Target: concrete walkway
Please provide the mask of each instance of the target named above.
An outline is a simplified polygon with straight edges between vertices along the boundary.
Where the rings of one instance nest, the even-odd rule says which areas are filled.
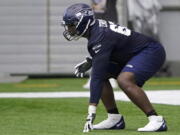
[[[74,98],[85,97],[89,97],[89,92],[23,92],[18,92],[14,93],[8,92],[10,93],[0,93],[0,98]],[[164,104],[175,105],[180,105],[180,90],[161,90],[159,91],[146,91],[147,94],[149,98],[152,103]],[[115,96],[116,100],[129,101],[129,98],[122,92],[115,92]]]

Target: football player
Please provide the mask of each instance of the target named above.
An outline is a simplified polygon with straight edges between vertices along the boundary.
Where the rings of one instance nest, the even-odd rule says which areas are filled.
[[[114,97],[113,90],[108,80],[108,79],[114,77],[117,81],[119,86],[122,90],[131,100],[138,107],[143,111],[149,120],[148,124],[141,128],[136,129],[139,131],[144,131],[148,132],[155,131],[166,131],[167,127],[166,123],[163,117],[157,114],[155,110],[149,100],[142,88],[143,84],[157,72],[163,64],[165,60],[165,51],[162,45],[158,42],[151,38],[138,33],[120,25],[108,21],[102,20],[94,19],[94,13],[90,6],[82,3],[77,3],[79,4],[74,4],[67,8],[63,16],[62,24],[65,28],[63,34],[66,39],[70,41],[72,40],[76,40],[82,37],[87,38],[88,42],[87,48],[92,58],[88,58],[83,62],[77,66],[75,74],[78,76],[83,76],[86,71],[92,66],[91,76],[90,91],[90,96],[87,119],[84,128],[83,132],[88,132],[95,128],[95,130],[102,129],[125,129],[125,122],[122,114],[120,114],[117,108]],[[107,111],[108,116],[107,119],[95,125],[92,125],[96,115],[96,109],[100,99],[101,99]]]

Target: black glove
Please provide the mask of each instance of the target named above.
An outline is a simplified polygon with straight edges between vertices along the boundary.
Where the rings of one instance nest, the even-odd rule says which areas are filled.
[[[75,73],[76,77],[84,77],[85,73],[86,72],[91,68],[92,64],[92,59],[90,57],[86,57],[86,61],[85,59],[84,61],[80,63],[75,66]]]

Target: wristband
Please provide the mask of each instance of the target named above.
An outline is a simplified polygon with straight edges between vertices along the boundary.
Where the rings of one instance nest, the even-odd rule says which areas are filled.
[[[90,114],[96,114],[96,106],[92,105],[89,105],[88,112]]]

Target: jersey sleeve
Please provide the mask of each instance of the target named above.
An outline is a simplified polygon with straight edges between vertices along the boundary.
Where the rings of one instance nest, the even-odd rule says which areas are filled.
[[[94,45],[91,49],[91,55],[93,56],[92,63],[91,79],[90,86],[90,103],[97,103],[98,105],[99,99],[100,101],[103,86],[103,82],[104,82],[107,71],[110,58],[111,53],[113,49],[113,45],[108,43],[109,42],[103,42],[105,43]]]

